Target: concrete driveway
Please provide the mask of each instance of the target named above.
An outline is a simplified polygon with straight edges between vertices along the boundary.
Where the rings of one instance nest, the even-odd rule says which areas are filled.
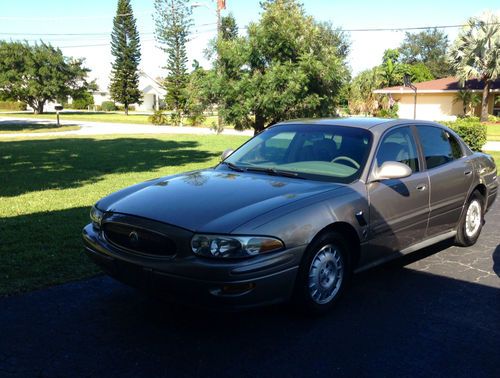
[[[500,369],[500,200],[487,216],[487,224],[476,246],[465,249],[444,244],[418,252],[403,259],[357,276],[350,291],[329,315],[319,318],[304,318],[293,313],[285,306],[233,314],[209,312],[176,307],[153,300],[104,276],[0,300],[0,377],[320,377],[408,377],[498,377]]]

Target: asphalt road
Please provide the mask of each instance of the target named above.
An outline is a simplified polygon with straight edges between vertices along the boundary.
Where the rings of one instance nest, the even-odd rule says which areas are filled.
[[[242,313],[218,313],[181,308],[153,300],[104,276],[0,300],[0,377],[158,377],[305,377],[326,376],[371,377],[375,376],[400,377],[500,377],[500,200],[496,205],[487,216],[487,224],[476,246],[465,249],[442,244],[357,276],[350,290],[332,313],[320,318],[305,318],[295,314],[285,305]]]

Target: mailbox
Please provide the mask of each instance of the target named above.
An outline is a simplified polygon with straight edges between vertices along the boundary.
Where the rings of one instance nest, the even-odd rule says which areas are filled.
[[[55,105],[54,108],[56,111],[59,111],[63,110],[63,106],[61,105]]]

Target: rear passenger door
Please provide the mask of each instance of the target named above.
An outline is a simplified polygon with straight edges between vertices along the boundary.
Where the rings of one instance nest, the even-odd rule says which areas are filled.
[[[427,235],[431,236],[442,234],[455,228],[458,221],[470,187],[472,183],[474,173],[472,163],[465,155],[461,146],[454,136],[441,127],[427,125],[418,125],[417,128],[426,166],[430,181],[430,215]]]

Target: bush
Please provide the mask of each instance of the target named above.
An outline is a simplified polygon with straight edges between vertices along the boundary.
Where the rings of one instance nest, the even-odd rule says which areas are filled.
[[[125,109],[124,105],[117,105],[117,110],[122,111],[126,110]],[[135,111],[135,106],[133,105],[129,105],[129,111]]]
[[[0,109],[2,110],[6,110],[23,111],[27,109],[27,108],[26,104],[21,102],[15,101],[0,101]]]
[[[169,119],[168,114],[164,113],[163,111],[159,110],[160,111],[155,111],[154,114],[148,117],[148,121],[155,125],[167,125]]]
[[[382,109],[378,110],[375,114],[376,117],[387,118],[398,118],[398,111],[399,109],[398,104],[395,104],[391,107],[393,108]]]
[[[88,109],[88,107],[93,105],[93,101],[91,104],[87,99],[74,99],[72,103],[67,105],[66,107],[69,109],[84,110]]]
[[[113,101],[104,101],[103,103],[102,101],[101,107],[102,111],[116,111],[117,109],[117,107]]]
[[[470,117],[451,122],[444,122],[442,123],[454,130],[464,141],[473,151],[481,151],[483,146],[487,140],[487,126],[479,121],[477,117]]]
[[[500,121],[500,117],[499,117],[492,115],[488,115],[488,122],[497,123],[499,123]]]

